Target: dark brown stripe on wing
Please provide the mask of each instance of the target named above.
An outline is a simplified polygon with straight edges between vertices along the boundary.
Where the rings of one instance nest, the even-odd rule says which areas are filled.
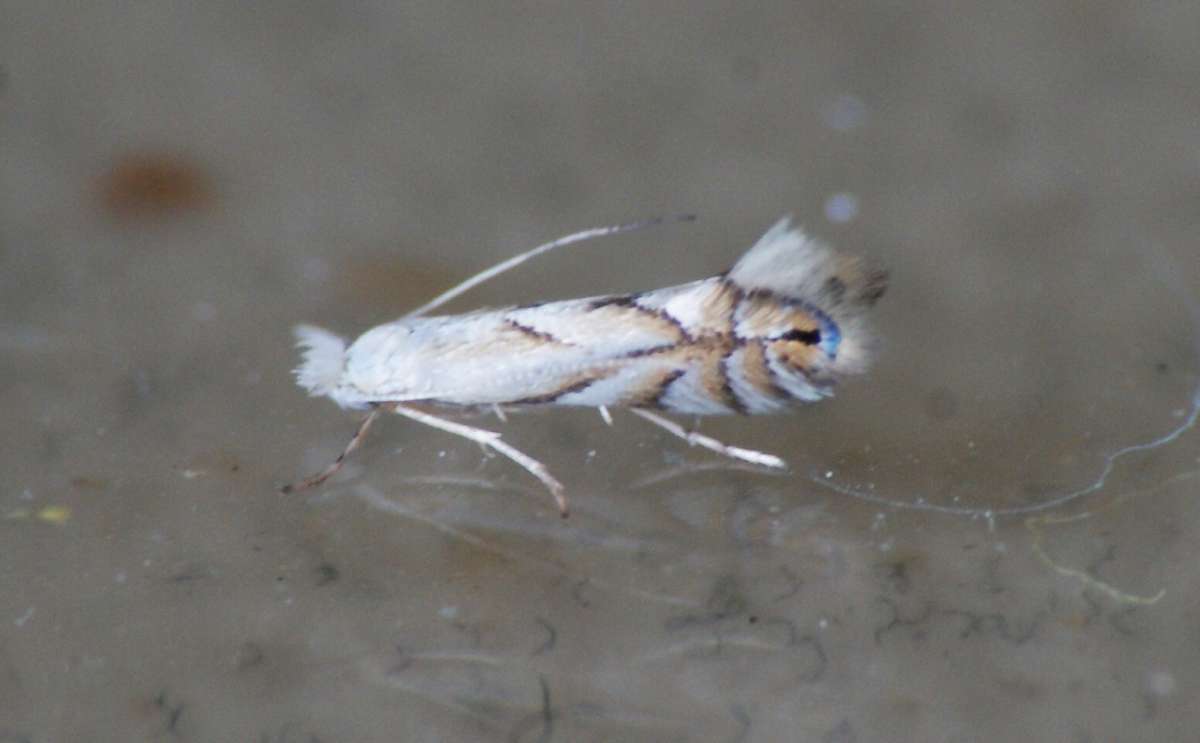
[[[623,359],[635,359],[678,351],[682,346],[678,344],[667,344],[663,345],[632,350],[620,355],[618,358]]]
[[[611,306],[626,307],[637,307],[636,301],[639,295],[613,295],[615,296],[602,297],[594,300],[589,305],[590,309],[598,309]]]
[[[741,358],[741,370],[743,378],[757,391],[769,397],[777,399],[793,399],[792,395],[779,384],[776,372],[768,362],[765,346],[761,339],[747,344]]]
[[[748,409],[733,387],[730,378],[728,366],[735,347],[731,345],[724,355],[720,358],[718,363],[721,382],[721,398],[725,405],[739,414],[747,414]]]
[[[509,404],[525,405],[548,404],[553,403],[563,396],[584,390],[604,376],[596,376],[582,379],[545,394],[537,395],[514,400]]]
[[[700,364],[700,380],[704,393],[712,400],[735,412],[746,413],[746,407],[732,387],[726,363],[737,346],[733,343],[709,344],[695,360]]]
[[[684,375],[685,369],[674,369],[662,372],[642,385],[622,403],[631,407],[643,407],[660,408],[662,398],[667,392],[672,383]]]
[[[735,304],[741,302],[746,292],[740,285],[728,276],[728,271],[717,276],[724,290],[729,292],[733,295]]]
[[[556,337],[552,334],[547,332],[541,331],[506,317],[504,320],[506,326],[527,336],[543,342],[564,345],[573,345]]]

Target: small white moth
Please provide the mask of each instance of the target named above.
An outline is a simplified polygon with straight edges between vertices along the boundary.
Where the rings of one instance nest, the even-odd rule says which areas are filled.
[[[304,359],[295,372],[298,384],[314,396],[327,396],[343,408],[371,410],[337,460],[321,472],[283,491],[315,486],[336,472],[380,411],[390,411],[481,443],[509,457],[541,480],[550,489],[564,518],[569,513],[563,487],[538,461],[501,440],[500,434],[437,417],[415,406],[430,405],[461,409],[491,408],[502,418],[505,409],[559,405],[594,406],[611,425],[608,407],[623,407],[695,445],[763,466],[786,467],[779,457],[725,444],[682,427],[651,410],[700,415],[776,413],[798,402],[814,402],[832,394],[838,376],[864,370],[873,344],[863,314],[885,291],[887,274],[857,259],[842,256],[802,234],[787,217],[778,221],[727,273],[678,286],[639,293],[550,302],[449,316],[422,316],[468,289],[541,253],[589,238],[640,228],[663,220],[584,230],[535,248],[475,276],[400,319],[369,330],[348,347],[343,339],[317,327],[300,325],[294,330]]]

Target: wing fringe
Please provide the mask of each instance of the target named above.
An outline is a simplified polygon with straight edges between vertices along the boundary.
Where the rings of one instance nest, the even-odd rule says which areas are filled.
[[[840,254],[821,242],[809,237],[793,224],[790,216],[785,216],[769,229],[728,273],[728,278],[745,291],[765,291],[785,299],[798,302],[825,313],[837,325],[841,338],[836,358],[829,371],[836,373],[855,373],[865,370],[877,344],[866,323],[865,314],[885,293],[888,282],[887,272],[863,259]]]

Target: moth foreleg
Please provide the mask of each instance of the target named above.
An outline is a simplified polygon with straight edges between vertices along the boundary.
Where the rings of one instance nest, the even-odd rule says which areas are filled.
[[[694,431],[688,431],[678,424],[666,418],[641,408],[630,408],[631,412],[660,427],[685,441],[690,445],[700,446],[729,457],[767,467],[784,469],[788,466],[783,459],[771,454],[725,444],[717,440]]]
[[[284,485],[280,490],[285,494],[314,487],[320,484],[340,470],[345,460],[360,444],[370,426],[379,413],[379,409],[375,407],[360,424],[342,453],[327,467],[322,471],[308,477],[297,483]]]
[[[570,514],[563,485],[549,473],[544,464],[501,440],[501,435],[497,432],[469,426],[442,418],[399,404],[392,404],[391,411],[427,425],[468,439],[490,448],[507,457],[537,477],[549,489],[557,504],[561,515],[564,519]]]

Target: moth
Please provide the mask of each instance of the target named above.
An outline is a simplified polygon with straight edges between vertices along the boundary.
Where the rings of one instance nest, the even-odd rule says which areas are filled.
[[[436,416],[427,409],[494,410],[502,420],[506,410],[568,405],[594,407],[611,426],[610,408],[624,408],[692,444],[768,468],[787,467],[778,456],[729,445],[685,428],[654,411],[695,415],[770,414],[831,396],[840,377],[865,370],[875,344],[866,322],[867,311],[886,292],[887,273],[858,258],[844,256],[808,237],[786,217],[778,221],[728,271],[712,277],[653,291],[539,303],[446,316],[425,316],[454,297],[536,255],[586,239],[642,228],[659,220],[585,230],[532,249],[472,277],[400,319],[369,330],[351,344],[328,331],[304,324],[294,329],[303,360],[294,373],[298,384],[312,395],[328,397],[342,408],[370,410],[339,457],[323,471],[284,489],[284,493],[315,486],[335,474],[381,412],[392,412],[480,443],[523,466],[550,490],[563,517],[569,514],[564,487],[541,462],[503,441],[499,433]]]

